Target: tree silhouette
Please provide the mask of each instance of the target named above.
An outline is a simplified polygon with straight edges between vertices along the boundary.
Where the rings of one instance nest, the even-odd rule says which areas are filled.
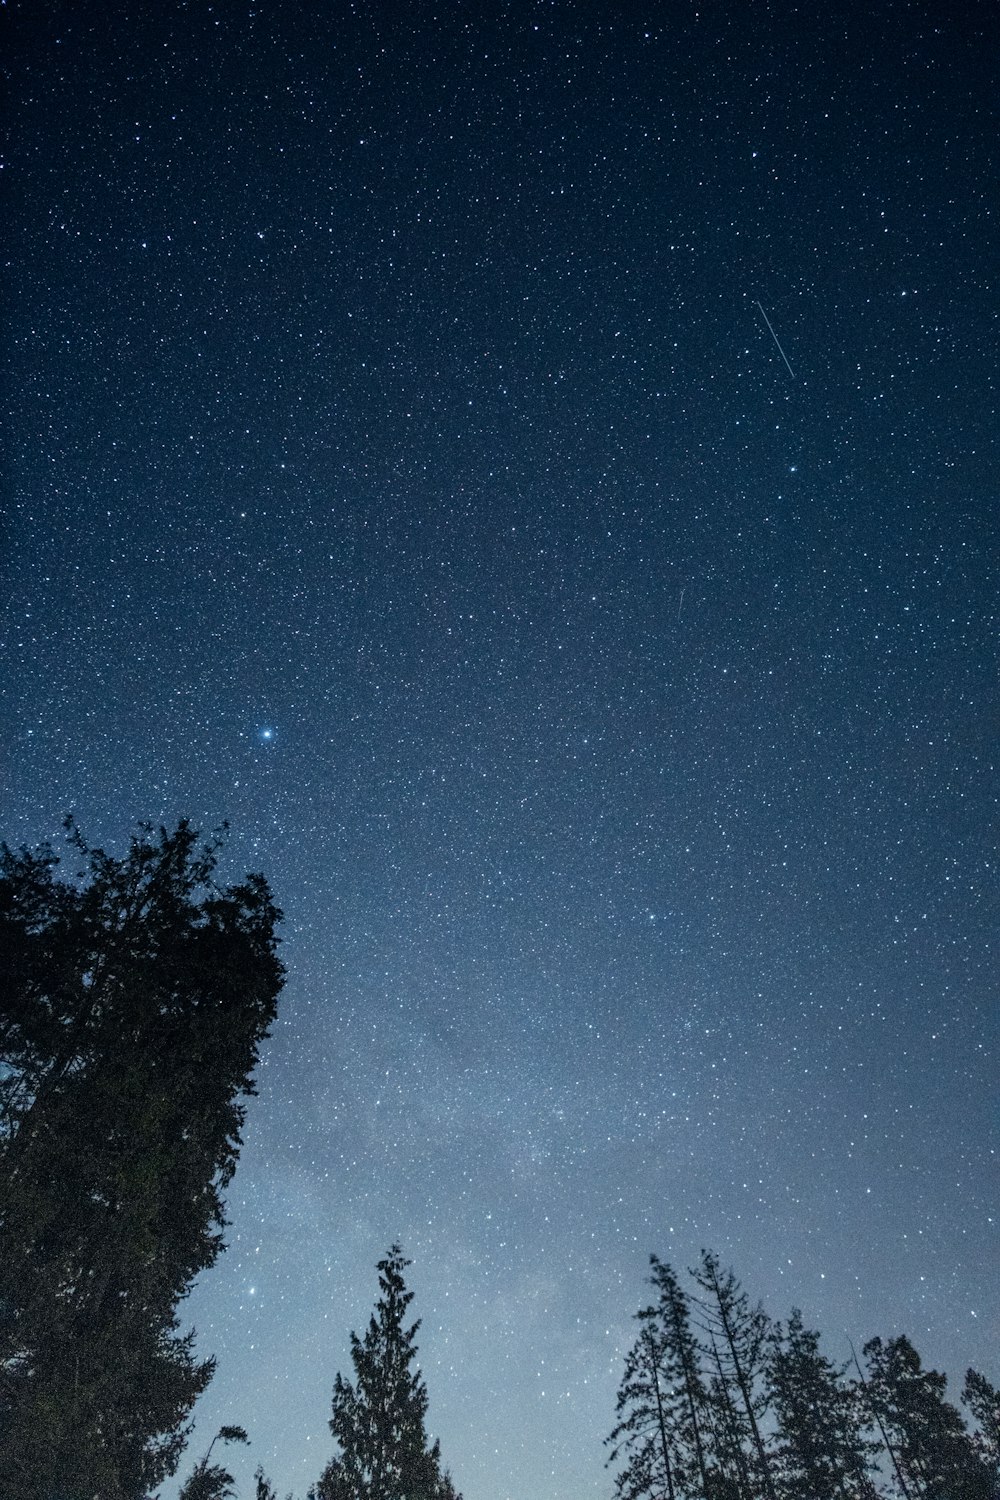
[[[658,1293],[657,1302],[636,1314],[642,1329],[628,1354],[616,1402],[617,1424],[605,1443],[612,1445],[609,1466],[624,1458],[625,1465],[615,1478],[616,1494],[623,1500],[636,1500],[645,1495],[662,1495],[671,1500],[712,1494],[703,1434],[707,1398],[698,1363],[699,1351],[690,1324],[689,1304],[672,1269],[652,1255],[650,1283]]]
[[[1000,1500],[1000,1393],[979,1372],[968,1370],[962,1398],[977,1423],[971,1434],[957,1409],[945,1399],[946,1377],[924,1368],[909,1339],[873,1340],[864,1348],[867,1371],[850,1344],[857,1380],[821,1353],[819,1333],[805,1327],[800,1311],[794,1309],[785,1328],[772,1322],[710,1251],[690,1273],[701,1295],[688,1297],[669,1266],[650,1256],[656,1301],[639,1311],[640,1334],[628,1353],[618,1394],[609,1465],[624,1461],[615,1479],[616,1500],[889,1500]]]
[[[459,1500],[448,1476],[441,1471],[439,1443],[428,1444],[425,1422],[429,1398],[419,1368],[413,1368],[417,1350],[415,1342],[419,1320],[406,1328],[407,1309],[414,1295],[406,1289],[403,1272],[410,1263],[397,1244],[377,1266],[381,1293],[363,1340],[351,1333],[351,1354],[354,1371],[353,1383],[336,1374],[330,1429],[340,1449],[326,1467],[313,1493],[315,1500]]]
[[[843,1379],[844,1373],[820,1352],[819,1334],[804,1327],[800,1311],[793,1310],[785,1331],[776,1328],[766,1377],[776,1426],[776,1439],[771,1461],[779,1496],[792,1500],[804,1494],[815,1500],[872,1500],[876,1493],[869,1473],[874,1447],[863,1436],[864,1423],[853,1392]]]
[[[906,1336],[900,1336],[886,1344],[876,1337],[863,1348],[868,1367],[867,1395],[874,1414],[893,1447],[897,1481],[901,1493],[924,1500],[995,1500],[996,1484],[988,1463],[980,1455],[957,1408],[945,1399],[946,1377],[938,1372],[923,1369],[919,1354]]]
[[[973,1441],[976,1450],[992,1477],[997,1494],[1000,1498],[1000,1391],[978,1372],[971,1368],[967,1370],[962,1395],[962,1401],[972,1413],[978,1425]]]
[[[234,1477],[223,1465],[211,1462],[211,1453],[217,1441],[247,1443],[249,1439],[245,1430],[237,1426],[223,1426],[212,1440],[202,1459],[198,1462],[179,1492],[178,1500],[233,1500],[236,1494]]]
[[[715,1424],[722,1471],[738,1479],[738,1489],[749,1495],[761,1492],[770,1500],[777,1500],[770,1464],[761,1429],[761,1421],[768,1404],[762,1381],[769,1353],[769,1320],[759,1304],[754,1307],[731,1271],[723,1272],[718,1256],[704,1250],[699,1266],[691,1273],[703,1294],[700,1304],[705,1351],[711,1362],[712,1374],[709,1388],[716,1414]]]
[[[614,1444],[609,1460],[610,1465],[625,1455],[627,1462],[614,1481],[619,1500],[638,1500],[645,1495],[662,1494],[669,1500],[678,1500],[682,1480],[677,1438],[677,1394],[673,1384],[669,1345],[656,1321],[655,1309],[647,1309],[637,1315],[644,1322],[638,1338],[626,1356],[625,1370],[619,1390],[616,1409],[619,1420],[607,1441]]]
[[[0,944],[8,959],[0,986],[0,1465],[5,1499],[138,1500],[178,1465],[190,1409],[212,1375],[213,1360],[195,1360],[192,1334],[178,1333],[177,1304],[222,1249],[223,1191],[235,1169],[259,1045],[273,1019],[282,979],[273,933],[279,914],[260,875],[222,891],[213,880],[218,845],[199,850],[195,833],[183,821],[174,832],[144,828],[122,860],[88,848],[71,826],[71,840],[83,867],[76,879],[57,879],[55,855],[0,848]]]

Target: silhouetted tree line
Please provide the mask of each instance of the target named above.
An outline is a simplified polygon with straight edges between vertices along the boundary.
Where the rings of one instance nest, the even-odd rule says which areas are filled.
[[[670,1266],[651,1256],[653,1300],[636,1315],[641,1329],[627,1356],[617,1401],[617,1422],[608,1440],[618,1500],[883,1500],[1000,1500],[1000,1393],[973,1369],[967,1372],[962,1399],[975,1421],[972,1431],[946,1395],[946,1376],[923,1368],[920,1357],[907,1337],[867,1342],[859,1359],[839,1365],[822,1353],[819,1334],[805,1327],[800,1311],[793,1311],[786,1324],[772,1321],[711,1252],[703,1252],[687,1292]]]
[[[407,1309],[414,1295],[406,1288],[403,1273],[409,1263],[395,1244],[378,1264],[380,1296],[363,1338],[352,1332],[350,1338],[354,1381],[336,1375],[329,1427],[338,1447],[307,1500],[461,1500],[447,1472],[442,1469],[439,1444],[429,1442],[426,1430],[427,1392],[419,1369],[414,1367],[419,1320],[406,1327]],[[229,1500],[236,1495],[232,1476],[221,1463],[210,1462],[215,1441],[248,1441],[243,1428],[223,1428],[181,1489],[180,1500]],[[273,1487],[258,1467],[254,1500],[278,1500]]]
[[[275,1017],[284,972],[276,953],[279,912],[261,875],[223,889],[215,881],[219,840],[203,847],[186,821],[171,832],[143,827],[121,860],[89,848],[70,821],[66,826],[78,868],[70,879],[58,878],[56,854],[0,847],[0,1495],[5,1500],[145,1500],[177,1467],[192,1427],[191,1409],[213,1374],[214,1359],[196,1360],[193,1331],[181,1333],[176,1309],[198,1275],[213,1264],[223,1247],[223,1192],[234,1174],[259,1049]],[[381,1296],[364,1339],[352,1335],[353,1383],[337,1375],[330,1426],[338,1448],[313,1491],[313,1500],[460,1500],[425,1429],[427,1392],[414,1363],[418,1322],[406,1327],[405,1259],[396,1245],[379,1265]],[[241,1426],[224,1426],[182,1485],[183,1500],[230,1500],[234,1479],[220,1456],[226,1444],[248,1441]],[[277,1500],[267,1478],[258,1470],[255,1500]]]
[[[173,832],[143,827],[121,860],[87,847],[71,822],[67,830],[79,869],[64,880],[53,852],[0,849],[0,1495],[5,1500],[145,1500],[179,1467],[196,1399],[211,1379],[215,1360],[195,1358],[193,1331],[181,1332],[176,1309],[196,1278],[223,1249],[224,1191],[235,1170],[260,1046],[273,1022],[284,973],[277,954],[278,911],[262,875],[222,889],[215,880],[219,842],[205,846],[185,821]],[[939,1500],[1000,1500],[1000,1397],[983,1376],[969,1370],[963,1395],[974,1430],[945,1398],[945,1376],[925,1370],[908,1339],[872,1340],[851,1370],[830,1362],[796,1312],[785,1326],[771,1322],[712,1254],[705,1254],[686,1293],[669,1267],[652,1257],[653,1302],[638,1314],[640,1333],[627,1358],[611,1443],[618,1500]],[[426,1429],[427,1392],[418,1367],[403,1253],[396,1244],[378,1264],[380,1294],[365,1335],[351,1334],[352,1379],[336,1375],[330,1426],[336,1449],[308,1500],[460,1500]],[[223,1448],[248,1441],[241,1426],[224,1426],[183,1482],[180,1500],[232,1500],[236,1493]],[[278,1500],[258,1468],[254,1500]]]

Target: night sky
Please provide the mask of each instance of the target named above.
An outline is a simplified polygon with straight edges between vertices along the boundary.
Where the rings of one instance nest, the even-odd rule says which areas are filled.
[[[777,1317],[799,1304],[839,1358],[846,1340],[903,1332],[958,1385],[968,1363],[999,1378],[997,1122],[996,652],[997,37],[992,6],[673,3],[646,7],[556,3],[32,4],[9,4],[6,315],[1,834],[13,843],[56,839],[69,809],[89,840],[121,852],[137,819],[231,826],[224,876],[262,868],[283,908],[287,981],[232,1191],[229,1249],[182,1309],[219,1361],[182,1473],[222,1421],[246,1425],[254,1446],[230,1452],[244,1486],[257,1463],[301,1497],[331,1454],[329,1390],[377,1296],[374,1263],[397,1238],[409,1255],[432,1427],[465,1500],[573,1500],[610,1493],[602,1445],[652,1250],[681,1269],[712,1246]]]

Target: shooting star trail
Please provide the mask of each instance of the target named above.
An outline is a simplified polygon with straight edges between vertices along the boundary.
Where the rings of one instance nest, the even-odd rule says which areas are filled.
[[[795,379],[794,372],[773,328],[767,315],[759,301],[756,304],[760,310],[775,343],[793,379]]]
[[[685,591],[685,587],[681,587],[677,616],[677,621],[680,621]]]

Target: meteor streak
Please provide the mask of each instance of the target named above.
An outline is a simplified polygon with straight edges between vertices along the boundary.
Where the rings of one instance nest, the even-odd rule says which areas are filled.
[[[762,315],[774,341],[793,379],[795,379],[794,372],[784,351],[781,346],[773,327],[767,315],[759,301],[756,304],[760,310]]]

